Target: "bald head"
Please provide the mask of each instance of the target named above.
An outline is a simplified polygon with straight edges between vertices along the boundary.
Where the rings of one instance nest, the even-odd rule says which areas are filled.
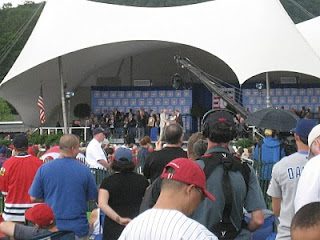
[[[167,127],[166,126],[165,133],[165,139],[168,144],[177,144],[181,143],[181,139],[182,137],[183,131],[182,127],[178,124],[172,124]]]
[[[59,145],[61,155],[65,156],[66,157],[70,157],[74,158],[79,152],[79,140],[77,136],[72,134],[65,134],[60,138]]]

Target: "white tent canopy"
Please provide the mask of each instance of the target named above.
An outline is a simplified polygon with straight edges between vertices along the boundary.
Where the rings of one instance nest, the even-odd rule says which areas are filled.
[[[223,61],[230,67],[241,84],[251,77],[264,72],[275,71],[286,71],[299,72],[320,78],[320,59],[302,37],[278,0],[219,0],[180,7],[150,8],[121,6],[80,0],[50,0],[46,5],[31,36],[17,60],[1,84],[0,89],[0,96],[10,102],[18,111],[26,125],[37,126],[39,122],[38,110],[36,104],[41,82],[43,83],[47,116],[49,116],[60,103],[59,73],[57,57],[62,56],[63,75],[68,83],[68,88],[75,91],[85,80],[95,72],[107,67],[124,58],[128,57],[178,46],[189,46],[189,52],[197,53],[198,59],[207,58],[207,55],[215,56]],[[213,66],[212,62],[208,61],[206,65]],[[185,57],[191,57],[182,52]]]
[[[298,29],[310,45],[318,55],[320,58],[320,17],[317,17],[310,20],[300,23],[296,25]]]

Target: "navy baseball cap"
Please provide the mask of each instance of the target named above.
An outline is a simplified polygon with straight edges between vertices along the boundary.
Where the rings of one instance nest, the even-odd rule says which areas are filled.
[[[297,135],[306,139],[308,139],[309,134],[313,128],[317,125],[317,122],[315,120],[311,119],[299,119],[297,122],[296,127],[291,130],[292,132],[297,134]]]
[[[95,128],[93,131],[93,135],[99,134],[100,133],[104,133],[105,135],[105,130],[101,128]]]
[[[133,159],[133,155],[131,150],[127,148],[121,147],[117,149],[114,154],[114,159],[119,162],[131,162]]]

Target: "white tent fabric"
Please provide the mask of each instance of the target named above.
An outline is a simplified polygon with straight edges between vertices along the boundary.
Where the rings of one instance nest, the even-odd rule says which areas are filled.
[[[310,20],[300,23],[296,25],[298,29],[310,45],[318,55],[319,57],[320,55],[320,17],[317,17]]]
[[[30,38],[11,70],[0,85],[0,96],[9,101],[18,111],[26,125],[37,126],[39,121],[38,110],[36,104],[39,86],[43,82],[46,99],[47,116],[60,104],[59,74],[57,60],[57,56],[63,56],[63,73],[68,82],[68,87],[75,90],[93,72],[124,57],[166,47],[173,44],[182,44],[194,47],[216,56],[221,59],[233,70],[241,84],[251,77],[264,72],[275,71],[292,71],[320,77],[320,59],[302,37],[278,0],[218,0],[180,7],[150,8],[121,6],[80,0],[49,0]]]

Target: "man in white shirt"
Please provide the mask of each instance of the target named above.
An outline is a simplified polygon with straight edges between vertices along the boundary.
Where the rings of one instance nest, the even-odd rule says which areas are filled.
[[[119,239],[122,240],[128,240],[132,239],[147,240],[164,239],[168,240],[183,239],[193,240],[206,239],[217,240],[217,237],[202,225],[186,216],[190,216],[206,196],[212,200],[216,199],[205,189],[206,182],[206,178],[204,173],[200,166],[193,161],[185,158],[177,158],[166,165],[161,176],[162,180],[161,193],[154,207],[144,212],[130,222],[123,231]]]
[[[109,164],[106,156],[101,146],[101,145],[105,138],[105,134],[103,129],[101,128],[97,128],[93,130],[93,138],[88,145],[86,151],[86,162],[89,166],[91,168],[103,168],[110,168],[110,164]]]
[[[300,208],[309,203],[314,202],[320,202],[320,124],[317,124],[311,131],[308,137],[309,153],[309,160],[305,166],[302,174],[299,180],[294,203],[296,213]]]
[[[167,121],[169,117],[167,113],[167,109],[163,109],[161,114],[160,115],[160,139],[159,137],[160,141],[162,139],[164,135],[164,131],[166,126]]]

